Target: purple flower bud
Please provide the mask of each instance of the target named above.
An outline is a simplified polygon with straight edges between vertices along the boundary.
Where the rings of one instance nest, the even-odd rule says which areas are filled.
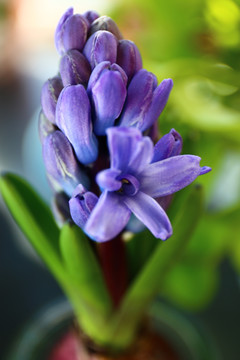
[[[90,103],[85,88],[81,85],[72,85],[64,88],[60,95],[57,105],[56,112],[56,122],[58,126],[68,138],[74,149],[77,157],[80,162],[84,164],[88,164],[96,160],[98,154],[97,141],[93,133],[92,128]]]
[[[39,115],[38,123],[38,127],[39,135],[41,143],[43,143],[44,139],[51,133],[52,133],[57,130],[57,127],[52,124],[46,117],[43,113],[42,110]]]
[[[94,11],[88,11],[83,14],[83,15],[88,21],[90,25],[91,25],[93,21],[97,19],[99,16],[100,15],[96,12]]]
[[[98,198],[94,193],[87,191],[80,183],[75,190],[72,198],[70,199],[69,204],[71,216],[73,220],[79,227],[83,228],[85,225],[93,209],[98,201]]]
[[[154,153],[152,161],[152,163],[169,158],[170,157],[180,155],[180,154],[182,150],[182,138],[180,134],[174,129],[170,129],[172,130],[167,134],[162,137],[157,143],[154,148]]]
[[[119,117],[123,107],[127,92],[126,87],[127,81],[127,77],[125,73],[119,65],[115,64],[110,65],[110,62],[102,62],[95,67],[90,78],[88,87],[88,91],[91,97],[95,112],[94,126],[94,130],[97,135],[105,135],[105,130],[109,127],[113,126],[115,119]]]
[[[71,217],[69,207],[69,197],[63,192],[59,192],[55,194],[52,203],[52,207],[55,218],[57,222],[60,226],[64,224],[67,221],[65,220],[71,219]]]
[[[127,97],[123,112],[120,118],[119,126],[132,126],[136,127],[142,131],[144,131],[154,124],[163,110],[167,102],[173,83],[171,79],[167,79],[163,80],[159,86],[157,86],[157,80],[156,76],[149,72],[143,69],[136,73],[129,85]]]
[[[127,75],[129,80],[130,81],[136,72],[138,72],[142,67],[142,59],[139,51],[136,45],[132,41],[128,40],[120,40],[118,44],[117,63],[118,64],[123,68]]]
[[[60,72],[64,86],[71,85],[75,85],[80,84],[87,85],[90,76],[91,70],[91,69],[90,65],[85,57],[77,50],[69,50],[62,58],[60,64]]]
[[[85,17],[79,14],[73,15],[73,10],[71,7],[61,18],[56,30],[55,35],[55,42],[57,50],[61,56],[68,50],[75,49],[81,51],[85,44],[87,37],[88,28],[89,24]]]
[[[110,17],[106,16],[102,16],[100,17],[99,17],[92,23],[90,28],[89,33],[91,35],[96,32],[100,30],[105,30],[112,33],[114,35],[115,35],[118,40],[123,39],[123,37],[117,25],[116,24]]]
[[[66,137],[61,131],[58,130],[53,133],[48,135],[43,144],[43,155],[44,161],[49,179],[55,190],[63,189],[70,197],[74,190],[79,183],[85,183],[86,185],[87,180],[85,175],[81,171],[78,163],[75,157],[72,147],[70,143]]]
[[[55,124],[55,117],[56,107],[57,101],[61,91],[62,91],[63,87],[62,81],[60,77],[56,76],[47,80],[44,84],[42,88],[41,97],[41,103],[44,115],[46,116],[48,120]]]
[[[88,60],[90,64],[92,69],[99,63],[103,61],[109,61],[112,63],[116,63],[117,53],[117,40],[115,36],[111,33],[107,31],[97,31],[89,38],[83,50],[83,54],[85,55]]]
[[[64,51],[62,40],[62,34],[65,24],[65,23],[73,14],[73,8],[71,7],[64,13],[60,19],[55,32],[55,45],[60,55],[61,55],[65,52]]]

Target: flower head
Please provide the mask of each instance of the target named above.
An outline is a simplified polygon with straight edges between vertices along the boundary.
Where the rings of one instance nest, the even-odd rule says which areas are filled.
[[[157,120],[166,104],[174,82],[170,79],[165,79],[159,85],[156,76],[142,67],[141,55],[137,47],[132,41],[124,39],[115,22],[107,16],[100,17],[95,11],[89,11],[83,14],[74,14],[72,7],[65,12],[60,20],[55,33],[56,48],[61,56],[59,74],[45,82],[41,95],[42,110],[39,120],[39,130],[48,179],[54,191],[54,210],[60,220],[69,217],[93,239],[100,242],[112,239],[124,230],[132,213],[158,238],[165,240],[173,234],[171,224],[165,211],[161,205],[164,199],[170,199],[172,194],[188,185],[200,175],[210,170],[206,167],[199,167],[200,158],[192,155],[180,155],[182,147],[182,137],[173,129],[158,141]],[[143,136],[147,132],[149,136]]]
[[[155,198],[173,194],[193,182],[197,177],[210,170],[209,168],[201,168],[199,164],[200,160],[199,156],[189,155],[181,155],[151,163],[154,152],[154,146],[149,137],[144,137],[138,129],[130,128],[120,128],[114,127],[107,130],[108,143],[111,162],[110,168],[102,171],[97,176],[96,181],[103,192],[86,222],[85,229],[89,236],[98,241],[105,241],[113,238],[124,229],[132,213],[142,222],[148,227],[155,237],[165,240],[172,235],[172,229],[171,224],[165,212],[155,199]]]

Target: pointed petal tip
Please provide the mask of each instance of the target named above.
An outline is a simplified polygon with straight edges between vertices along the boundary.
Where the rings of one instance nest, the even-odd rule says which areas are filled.
[[[200,174],[198,175],[203,175],[211,171],[213,169],[207,166],[203,166],[200,171]]]

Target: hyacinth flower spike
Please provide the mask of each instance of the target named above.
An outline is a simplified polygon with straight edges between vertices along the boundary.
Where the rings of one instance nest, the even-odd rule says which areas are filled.
[[[199,163],[201,159],[197,156],[191,155],[174,156],[167,159],[151,163],[154,152],[154,146],[150,138],[142,136],[141,132],[137,129],[132,128],[116,127],[107,129],[108,143],[111,161],[111,168],[98,173],[96,180],[103,192],[90,215],[84,228],[85,232],[93,239],[99,242],[106,241],[112,239],[120,233],[126,226],[132,213],[142,222],[148,227],[155,237],[165,240],[172,235],[172,229],[171,224],[165,212],[155,199],[156,198],[168,195],[176,192],[193,182],[199,176],[211,170],[207,167],[200,167]],[[76,212],[75,205],[70,203],[70,212]],[[109,221],[109,214],[111,214],[111,221]],[[82,224],[76,224],[82,227]]]

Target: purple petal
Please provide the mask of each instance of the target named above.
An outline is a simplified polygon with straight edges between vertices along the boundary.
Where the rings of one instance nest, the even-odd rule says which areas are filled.
[[[64,30],[64,25],[67,19],[73,15],[73,8],[71,7],[62,15],[56,29],[55,34],[55,45],[59,54],[62,55],[63,55],[65,51],[63,45],[62,38],[62,34]]]
[[[85,57],[77,50],[69,50],[62,58],[60,62],[60,72],[63,83],[64,86],[71,85],[75,85],[80,84],[87,85],[90,76],[91,70],[91,69],[90,65]]]
[[[83,53],[89,62],[92,69],[99,63],[103,61],[110,61],[110,63],[115,63],[117,55],[117,40],[115,36],[111,33],[107,31],[98,31],[92,35],[87,41],[85,46],[83,50]]]
[[[95,113],[94,130],[97,135],[105,135],[106,128],[113,126],[116,118],[118,118],[122,110],[126,96],[127,92],[126,87],[121,75],[118,71],[105,70],[100,76],[98,80],[93,87],[91,92],[93,105],[94,105]]]
[[[89,11],[88,11],[83,14],[84,17],[88,20],[89,24],[93,24],[91,23],[99,17],[99,14],[95,11],[91,11],[93,10]]]
[[[80,163],[87,164],[95,161],[98,155],[97,142],[92,130],[92,126],[90,110],[90,103],[86,91],[82,85],[73,85],[64,88],[59,98],[56,111],[56,121],[58,126],[64,133],[72,144]]]
[[[119,125],[122,126],[134,126],[142,129],[145,115],[149,108],[151,104],[154,90],[157,86],[157,80],[156,76],[149,72],[143,69],[136,73],[129,85],[128,92],[125,104],[120,120]]]
[[[42,110],[39,115],[38,123],[38,127],[39,135],[41,143],[43,143],[44,139],[51,133],[55,132],[57,129],[57,127],[50,122],[43,113]]]
[[[76,188],[74,192],[74,196],[70,199],[69,203],[70,213],[73,220],[79,227],[83,228],[88,220],[91,213],[98,201],[98,198],[94,193],[87,191],[80,183],[77,188]]]
[[[108,61],[104,61],[100,63],[93,69],[93,70],[89,79],[87,91],[90,97],[92,94],[92,89],[99,80],[102,74],[103,74],[108,71],[115,71],[119,73],[120,74],[125,85],[127,85],[127,78],[126,74],[122,68],[118,65],[114,63],[112,64]]]
[[[81,171],[77,161],[74,155],[72,147],[70,143],[66,137],[61,131],[57,130],[46,138],[43,144],[43,155],[44,161],[49,178],[51,183],[57,190],[62,189],[70,196],[75,188],[79,183],[86,183],[86,177]]]
[[[99,17],[92,23],[90,28],[89,33],[91,35],[96,32],[100,30],[105,30],[113,34],[118,40],[123,39],[123,37],[117,25],[116,24],[110,17],[106,16],[102,16],[100,17]]]
[[[130,82],[135,73],[139,71],[142,67],[142,61],[140,53],[136,45],[132,41],[123,39],[125,40],[119,40],[118,47],[117,58],[117,62],[123,69],[126,73]]]
[[[201,169],[200,174],[198,175],[203,175],[211,171],[212,169],[211,168],[207,166],[203,166]]]
[[[152,101],[147,110],[143,119],[139,124],[139,128],[143,131],[144,131],[150,127],[157,120],[164,108],[166,104],[173,86],[173,82],[172,79],[166,79],[161,82],[161,83],[155,90],[152,97]]]
[[[61,55],[62,55],[69,50],[75,49],[81,51],[83,48],[87,39],[88,26],[88,22],[83,16],[79,14],[75,14],[68,17],[62,25],[60,32],[58,34],[58,48]]]
[[[174,145],[172,149],[172,151],[170,155],[171,157],[174,156],[180,155],[182,150],[183,141],[181,136],[175,129],[171,129],[170,133],[173,137],[174,139]]]
[[[154,155],[152,161],[152,162],[156,162],[170,157],[179,155],[181,153],[182,147],[182,138],[180,134],[174,129],[170,129],[172,130],[167,134],[162,137],[157,143],[154,148]]]
[[[150,164],[151,160],[153,156],[153,144],[150,138],[148,137],[144,137],[141,139],[142,140],[137,142],[135,146],[135,150],[132,156],[129,153],[129,162],[128,169],[130,173],[138,174],[144,170],[148,164]]]
[[[138,142],[142,140],[142,136],[141,132],[137,129],[133,128],[117,127],[113,127],[106,130],[107,134],[109,151],[111,160],[111,168],[121,170],[124,174],[128,169],[129,162],[131,154],[134,153]]]
[[[157,162],[151,164],[139,175],[139,179],[141,184],[141,190],[154,198],[169,195],[178,191],[185,187],[194,181],[200,174],[202,169],[199,164],[201,158],[197,156],[191,155],[179,155]]]
[[[124,202],[127,206],[133,213],[153,234],[157,238],[164,240],[168,239],[172,234],[172,229],[171,224],[165,212],[157,202],[152,198],[143,192],[139,191],[135,196],[129,197],[124,197]]]
[[[112,191],[116,191],[120,189],[122,185],[122,183],[121,181],[116,179],[121,173],[121,171],[116,169],[106,169],[97,174],[96,181],[100,188],[105,190]]]
[[[105,191],[100,197],[98,202],[92,212],[87,222],[85,229],[86,232],[90,237],[99,242],[102,242],[110,240],[117,236],[125,227],[130,217],[131,213],[127,206],[122,202],[123,197],[113,192],[109,192]]]
[[[41,103],[44,115],[46,116],[48,120],[52,122],[54,124],[56,124],[55,119],[56,107],[58,98],[63,88],[63,86],[62,81],[60,77],[56,76],[47,80],[44,84],[42,88],[41,97]]]

